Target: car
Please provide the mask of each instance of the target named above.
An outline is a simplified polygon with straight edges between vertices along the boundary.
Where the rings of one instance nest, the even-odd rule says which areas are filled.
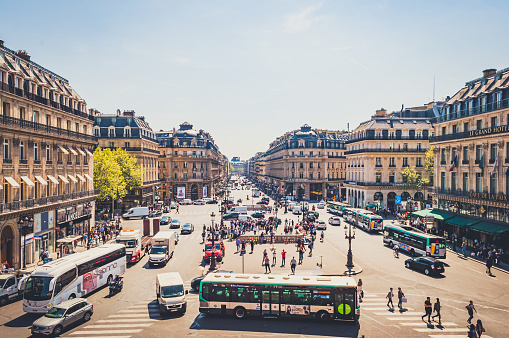
[[[180,221],[175,219],[174,218],[171,222],[170,228],[173,229],[179,229],[180,227]]]
[[[295,215],[300,215],[301,213],[301,209],[299,208],[294,208],[296,207],[292,208],[292,213]]]
[[[317,221],[315,224],[316,229],[319,230],[326,230],[327,228],[327,226],[325,222],[323,221]]]
[[[203,199],[199,199],[197,200],[196,200],[192,203],[195,205],[205,205],[206,203]]]
[[[445,267],[443,262],[437,259],[429,257],[419,257],[415,258],[410,258],[405,261],[405,267],[411,269],[422,271],[426,275],[434,274],[437,275],[445,272]]]
[[[265,215],[261,212],[255,212],[251,214],[251,217],[261,219],[265,218]]]
[[[166,205],[163,209],[163,213],[169,213],[170,212],[170,208],[167,206]]]
[[[320,209],[324,209],[325,207],[325,203],[321,202],[320,201],[317,205],[317,208]]]
[[[66,327],[74,324],[80,321],[86,322],[89,321],[93,313],[93,305],[88,300],[81,298],[75,298],[63,302],[50,308],[47,313],[32,323],[31,332],[33,335],[40,334],[58,336],[63,332]]]
[[[215,270],[213,271],[207,271],[205,274],[198,277],[192,279],[191,282],[191,288],[198,293],[201,282],[210,272],[222,274],[234,273],[233,271],[225,270]]]
[[[161,217],[162,215],[162,211],[160,210],[156,210],[152,211],[152,212],[154,216],[152,217]]]
[[[341,218],[338,216],[331,216],[329,219],[329,224],[334,225],[341,225]]]
[[[217,204],[218,202],[218,201],[214,199],[209,199],[211,200],[207,201],[207,204]]]
[[[238,203],[242,203],[242,199],[238,199],[237,202]]]
[[[163,216],[160,220],[160,225],[167,225],[171,222],[171,218],[167,216]]]
[[[256,204],[264,205],[268,205],[269,203],[269,202],[265,200],[260,200],[262,201],[258,201]]]
[[[178,203],[171,203],[170,208],[172,209],[176,209],[178,205]]]
[[[224,215],[223,216],[223,220],[236,219],[238,219],[239,213],[237,212],[231,212],[229,213],[228,213]]]
[[[215,258],[217,262],[221,262],[223,259],[225,252],[223,249],[225,244],[221,241],[217,241],[214,243],[215,251]],[[212,253],[212,242],[207,242],[206,244],[205,242],[204,254],[204,259],[206,263],[210,262],[211,257]]]
[[[186,234],[184,233],[191,234],[194,230],[194,225],[190,224],[191,223],[187,223],[183,225],[181,229],[181,234]]]

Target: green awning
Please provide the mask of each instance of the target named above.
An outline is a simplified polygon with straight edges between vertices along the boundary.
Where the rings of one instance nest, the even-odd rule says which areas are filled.
[[[423,209],[418,211],[412,212],[412,215],[420,217],[424,217],[423,218],[429,215],[432,211],[432,209]]]
[[[452,218],[454,215],[450,213],[443,211],[435,210],[433,210],[428,214],[431,215],[436,219],[442,221]]]
[[[365,206],[369,208],[375,208],[379,206],[376,204],[369,204]]]
[[[496,236],[508,231],[509,231],[509,225],[504,225],[492,223],[490,222],[483,221],[478,223],[471,226],[470,229],[473,230],[481,232],[487,234]]]
[[[453,217],[447,220],[446,219],[446,223],[453,224],[451,225],[456,225],[464,227],[469,227],[479,222],[479,219],[473,219],[460,216],[453,216]]]

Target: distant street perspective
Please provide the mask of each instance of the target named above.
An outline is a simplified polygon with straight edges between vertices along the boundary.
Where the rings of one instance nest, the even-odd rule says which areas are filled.
[[[391,0],[380,2],[300,1],[126,2],[29,2],[22,8],[16,2],[1,4],[0,54],[0,338],[51,337],[87,338],[228,337],[496,338],[509,336],[509,74],[505,36],[509,7],[504,3],[411,2]]]

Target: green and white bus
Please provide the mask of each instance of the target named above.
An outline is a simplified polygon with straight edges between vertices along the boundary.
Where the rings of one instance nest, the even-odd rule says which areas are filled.
[[[413,227],[405,226],[388,225],[384,227],[383,235],[383,242],[392,248],[396,243],[399,247],[399,249],[409,252],[412,256],[417,255],[440,258],[446,258],[446,240],[442,237],[417,231]]]
[[[310,318],[322,321],[327,321],[332,319],[358,321],[360,313],[357,292],[357,284],[353,277],[333,276],[312,276],[280,275],[220,273],[210,273],[201,281],[199,296],[200,303],[199,311],[206,314],[231,315],[239,319],[249,316],[259,316],[277,318]]]
[[[380,216],[374,213],[367,210],[363,210],[359,215],[358,221],[356,225],[360,228],[361,228],[369,232],[376,231],[382,231],[383,229],[383,218]]]
[[[350,205],[342,202],[338,202],[330,201],[328,202],[327,203],[327,212],[334,214],[334,215],[343,216],[344,212],[344,209],[347,208],[351,207]]]

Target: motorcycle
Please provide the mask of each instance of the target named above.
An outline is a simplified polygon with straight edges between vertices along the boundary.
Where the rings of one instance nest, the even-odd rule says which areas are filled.
[[[120,292],[122,290],[123,286],[123,284],[122,277],[117,277],[117,279],[116,280],[112,280],[109,285],[109,293],[110,297],[116,293]]]

